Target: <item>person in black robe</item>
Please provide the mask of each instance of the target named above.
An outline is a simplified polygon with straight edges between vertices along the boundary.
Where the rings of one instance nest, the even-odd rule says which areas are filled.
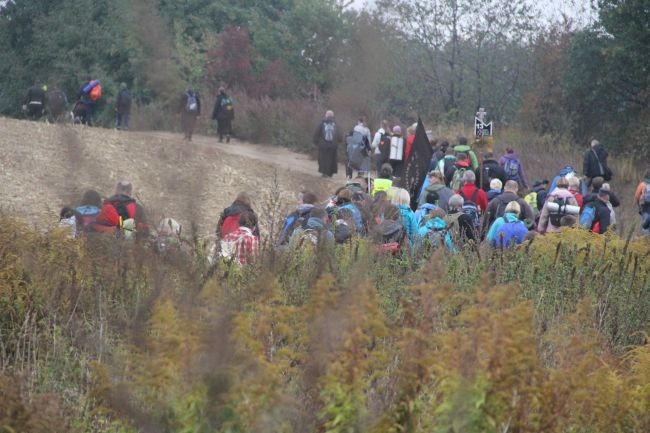
[[[342,135],[340,127],[336,122],[332,111],[328,110],[325,115],[324,119],[320,122],[314,134],[313,142],[318,150],[318,171],[325,177],[332,177],[337,171],[338,167],[337,152],[337,148],[342,139]]]

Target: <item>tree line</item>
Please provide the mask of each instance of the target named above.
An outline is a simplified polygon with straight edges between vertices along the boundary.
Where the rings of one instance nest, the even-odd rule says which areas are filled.
[[[596,21],[581,27],[568,17],[554,22],[541,22],[539,9],[524,0],[419,0],[379,1],[373,10],[349,9],[347,2],[331,0],[226,1],[112,0],[9,0],[0,7],[0,113],[19,117],[22,95],[33,81],[58,84],[71,96],[88,74],[101,79],[110,99],[116,92],[120,82],[126,82],[140,105],[157,104],[163,109],[171,109],[179,94],[190,85],[212,95],[221,83],[239,90],[254,98],[323,100],[341,106],[351,113],[364,113],[372,119],[391,116],[408,121],[421,116],[435,122],[468,122],[478,107],[486,107],[496,122],[523,127],[581,144],[598,135],[606,145],[631,153],[650,154],[647,141],[650,89],[646,51],[650,38],[647,0],[599,0]]]

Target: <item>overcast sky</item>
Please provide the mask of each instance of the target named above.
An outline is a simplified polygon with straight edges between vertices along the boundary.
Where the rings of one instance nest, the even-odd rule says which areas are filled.
[[[591,21],[596,18],[590,6],[596,0],[547,0],[542,2],[531,0],[531,4],[539,10],[542,17],[547,21],[558,19],[563,13],[572,18],[583,25],[587,24]],[[375,7],[375,0],[354,0],[353,7],[358,8],[362,8],[365,6]]]

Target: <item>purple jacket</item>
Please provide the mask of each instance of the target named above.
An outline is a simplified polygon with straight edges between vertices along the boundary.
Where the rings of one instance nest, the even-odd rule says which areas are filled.
[[[499,165],[503,168],[508,160],[517,160],[519,163],[519,170],[518,177],[519,175],[519,180],[523,187],[527,189],[528,187],[528,182],[521,161],[518,157],[516,153],[507,153],[499,159]]]

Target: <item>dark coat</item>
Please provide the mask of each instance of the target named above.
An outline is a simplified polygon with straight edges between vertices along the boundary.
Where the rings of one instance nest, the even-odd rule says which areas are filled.
[[[327,119],[320,122],[314,133],[313,142],[318,148],[318,156],[319,172],[327,176],[331,176],[338,171],[337,149],[342,140],[342,134],[341,129],[337,123],[332,119]],[[325,140],[324,131],[324,125],[334,123],[334,139],[330,141]]]
[[[131,111],[131,95],[128,89],[121,89],[117,97],[116,106],[116,110],[118,114],[125,115],[129,115]]]
[[[491,159],[487,159],[483,161],[481,166],[481,170],[476,176],[476,186],[487,192],[490,188],[490,180],[495,178],[500,180],[504,186],[506,181],[504,170],[497,160]]]
[[[600,144],[587,150],[584,155],[583,162],[583,173],[586,177],[590,178],[599,177],[597,176],[603,177],[608,182],[612,177],[612,173],[607,164],[608,153],[604,147]]]
[[[28,89],[26,97],[23,104],[27,105],[31,102],[40,102],[43,106],[45,103],[45,92],[41,86],[35,85]]]
[[[605,233],[608,229],[610,225],[611,221],[611,214],[608,206],[604,202],[599,199],[595,199],[592,203],[596,210],[594,221],[594,224],[600,223],[600,230],[597,232],[600,234]]]
[[[213,120],[234,120],[234,110],[226,110],[222,104],[224,99],[229,97],[224,93],[218,95],[213,108],[212,117]]]
[[[251,208],[240,202],[234,201],[231,205],[223,211],[218,222],[216,232],[217,236],[221,239],[221,229],[226,219],[231,216],[235,216],[240,215],[245,212],[249,212],[253,215],[255,222],[254,227],[252,231],[255,236],[259,237],[260,235],[257,216]]]
[[[527,219],[530,221],[535,221],[535,216],[531,207],[525,200],[514,193],[509,191],[504,191],[502,194],[491,200],[486,211],[483,222],[483,229],[485,233],[488,229],[497,218],[503,216],[506,206],[512,201],[517,201],[520,207],[521,211],[519,218],[521,220]]]

